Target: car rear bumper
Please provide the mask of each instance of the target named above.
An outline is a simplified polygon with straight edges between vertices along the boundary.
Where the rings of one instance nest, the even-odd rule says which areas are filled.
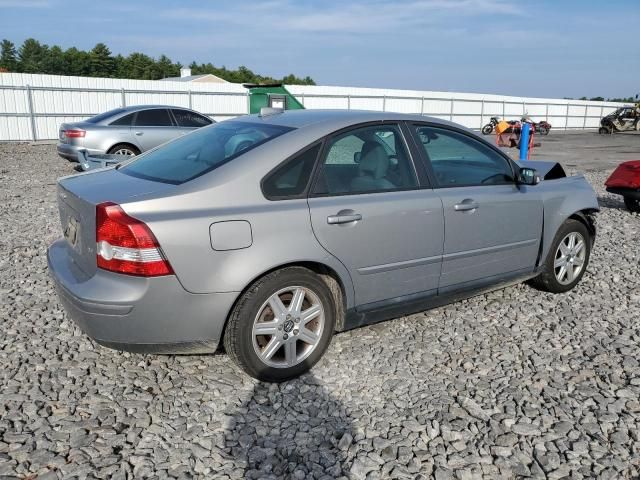
[[[78,150],[82,149],[87,151],[87,153],[92,154],[104,154],[104,152],[99,150],[87,148],[79,145],[74,145],[62,143],[57,143],[57,152],[59,156],[68,160],[73,161],[78,161]]]
[[[634,199],[640,200],[640,189],[633,188],[615,187],[606,187],[606,191],[611,193],[621,195],[624,197],[628,197]]]
[[[69,315],[83,332],[100,344],[120,350],[148,353],[203,353],[216,351],[227,316],[238,294],[233,292],[228,293],[192,294],[186,291],[175,276],[145,278],[118,274],[98,269],[92,276],[85,275],[71,260],[68,244],[63,238],[53,243],[48,250],[48,265],[62,304]]]

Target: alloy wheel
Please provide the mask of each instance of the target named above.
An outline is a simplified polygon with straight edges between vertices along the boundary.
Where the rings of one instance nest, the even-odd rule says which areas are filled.
[[[571,284],[580,274],[584,265],[586,254],[585,241],[582,235],[577,232],[571,232],[565,236],[558,246],[555,256],[554,265],[554,273],[558,282],[563,285]]]
[[[320,342],[325,324],[325,315],[324,308],[317,294],[307,287],[291,286],[282,289],[271,295],[258,311],[253,323],[252,334],[252,339],[254,350],[259,359],[266,365],[277,368],[290,368],[304,361],[316,348]]]

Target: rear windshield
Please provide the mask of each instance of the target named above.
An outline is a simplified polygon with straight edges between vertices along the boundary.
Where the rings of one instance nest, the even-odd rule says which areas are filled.
[[[98,123],[104,120],[121,113],[125,112],[125,109],[119,108],[118,109],[114,109],[87,119],[85,122],[90,123]]]
[[[256,147],[292,129],[288,127],[231,121],[226,121],[199,129],[190,134],[175,140],[147,153],[123,166],[118,170],[129,175],[154,181],[175,184],[181,184],[204,174]]]

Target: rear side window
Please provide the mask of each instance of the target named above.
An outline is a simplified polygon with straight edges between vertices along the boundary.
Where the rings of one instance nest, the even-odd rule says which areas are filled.
[[[175,184],[180,184],[200,176],[238,157],[244,153],[277,137],[293,129],[282,126],[231,121],[225,121],[197,130],[190,134],[179,138],[161,147],[148,152],[119,168],[119,171],[129,175],[154,181]]]
[[[116,126],[129,126],[131,125],[133,121],[134,113],[131,114],[127,115],[126,115],[110,123],[109,125]]]
[[[213,122],[210,119],[191,111],[177,109],[173,109],[172,112],[177,122],[180,127],[195,127],[195,128],[209,125]]]
[[[147,126],[173,126],[168,110],[164,109],[151,109],[149,110],[143,110],[138,112],[135,122],[136,126],[146,127]]]
[[[311,177],[314,165],[322,143],[318,143],[302,152],[279,167],[265,178],[262,185],[263,192],[266,198],[273,200],[278,200],[292,198],[297,198],[304,193]]]
[[[87,123],[91,123],[95,124],[110,118],[114,116],[125,112],[125,110],[121,108],[117,108],[95,116],[84,121]]]

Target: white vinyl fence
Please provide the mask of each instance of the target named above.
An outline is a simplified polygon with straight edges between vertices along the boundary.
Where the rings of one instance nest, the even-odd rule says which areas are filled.
[[[60,123],[78,121],[113,108],[139,104],[166,104],[192,108],[219,121],[248,113],[248,92],[239,84],[215,84],[113,79],[6,73],[0,73],[0,141],[31,141],[57,139]],[[600,118],[623,105],[619,103],[514,97],[495,95],[342,87],[304,86],[288,86],[289,90],[309,109],[326,108],[374,110],[428,115],[453,121],[477,130],[493,116],[517,119],[526,113],[536,121],[547,120],[555,129],[566,130],[592,129],[598,127]]]

